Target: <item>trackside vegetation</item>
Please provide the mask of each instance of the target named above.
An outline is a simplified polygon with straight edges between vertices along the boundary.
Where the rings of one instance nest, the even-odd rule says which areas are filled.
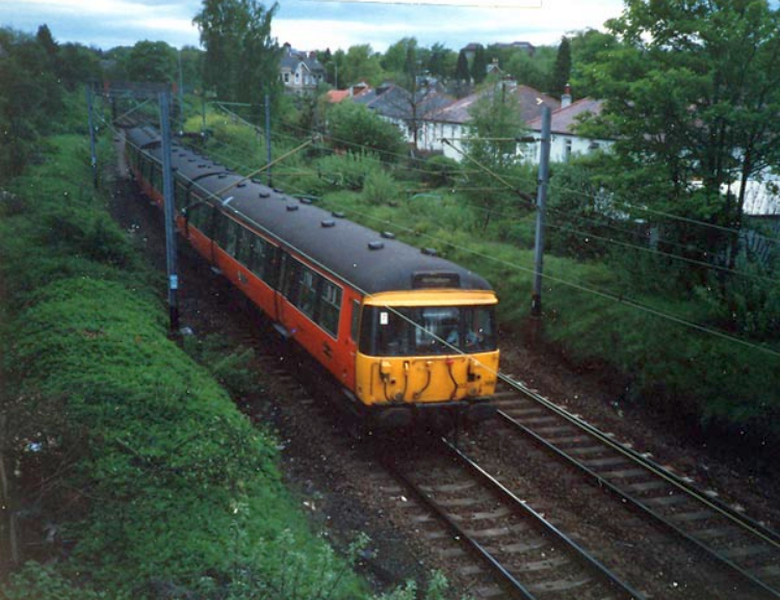
[[[220,598],[350,599],[371,597],[366,585],[353,573],[352,562],[368,540],[356,539],[346,556],[338,556],[310,526],[292,494],[283,486],[277,464],[277,442],[270,431],[251,424],[210,372],[167,337],[167,316],[159,295],[160,277],[142,264],[130,236],[116,226],[107,213],[105,192],[92,192],[87,141],[83,135],[62,135],[51,138],[37,165],[11,181],[0,202],[0,276],[2,295],[3,379],[0,457],[9,475],[10,494],[3,498],[2,530],[4,558],[16,552],[23,561],[0,587],[0,596],[10,599]],[[427,598],[442,598],[446,584],[439,576],[432,578]],[[416,584],[409,583],[386,598],[416,598]],[[240,358],[224,358],[219,369],[241,369]]]

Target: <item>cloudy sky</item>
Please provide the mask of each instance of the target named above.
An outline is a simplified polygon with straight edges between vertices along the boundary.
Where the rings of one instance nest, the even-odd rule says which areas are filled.
[[[352,45],[369,43],[375,51],[383,51],[391,44],[404,37],[415,37],[424,47],[439,42],[456,51],[471,41],[486,44],[497,42],[528,41],[536,45],[557,44],[564,33],[591,28],[599,29],[607,19],[618,16],[624,7],[621,0],[279,0],[279,10],[273,22],[273,34],[281,44],[287,42],[301,50],[347,48]],[[121,45],[132,45],[141,40],[164,41],[176,47],[199,44],[198,30],[191,23],[201,6],[201,0],[0,0],[0,25],[32,33],[43,23],[47,24],[57,42],[78,42],[103,49]],[[273,2],[262,2],[268,8]]]

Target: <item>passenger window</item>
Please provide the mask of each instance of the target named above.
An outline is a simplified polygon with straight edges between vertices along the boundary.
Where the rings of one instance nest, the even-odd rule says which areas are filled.
[[[224,248],[226,252],[232,256],[236,256],[236,252],[238,247],[240,227],[234,220],[227,218],[226,237]]]
[[[303,313],[313,319],[314,316],[317,298],[317,286],[319,277],[312,271],[300,265],[299,270],[300,275],[299,282],[299,295],[297,305]]]
[[[264,240],[258,236],[254,236],[251,253],[250,266],[251,270],[261,279],[265,280],[266,274],[266,264],[268,260],[267,253],[268,246]]]
[[[252,256],[252,246],[255,236],[250,230],[238,224],[238,244],[236,257],[241,263],[249,268],[252,268],[250,264]]]
[[[338,324],[340,315],[340,311],[342,292],[341,288],[326,280],[323,280],[319,321],[320,325],[327,331],[336,337],[338,334]]]

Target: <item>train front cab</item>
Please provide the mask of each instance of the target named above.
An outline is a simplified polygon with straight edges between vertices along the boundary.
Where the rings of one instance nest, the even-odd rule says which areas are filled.
[[[412,292],[389,292],[365,298],[362,311],[359,346],[356,358],[356,395],[378,426],[392,427],[403,426],[413,422],[449,418],[458,412],[471,422],[487,419],[494,411],[489,399],[495,392],[499,361],[494,316],[497,300],[493,291],[435,290],[416,290]]]

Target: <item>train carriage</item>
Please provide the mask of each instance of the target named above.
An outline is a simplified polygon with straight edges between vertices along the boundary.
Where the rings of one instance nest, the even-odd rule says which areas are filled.
[[[474,421],[491,415],[490,398],[495,389],[498,360],[495,317],[496,295],[483,277],[437,256],[433,250],[415,248],[397,240],[389,233],[378,233],[316,206],[240,176],[190,150],[174,145],[172,153],[177,227],[181,235],[268,316],[283,335],[295,341],[337,380],[345,405],[376,425],[401,426],[423,417],[460,411]],[[160,136],[146,127],[127,131],[127,154],[131,169],[142,190],[159,204],[163,204]]]

